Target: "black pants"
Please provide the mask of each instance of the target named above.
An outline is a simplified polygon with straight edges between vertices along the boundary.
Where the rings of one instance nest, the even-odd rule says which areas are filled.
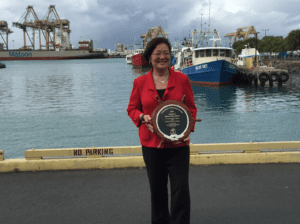
[[[189,166],[190,150],[189,146],[169,149],[159,149],[146,147],[142,146],[143,156],[146,166],[150,185],[151,195],[152,224],[190,224],[190,204],[189,181]],[[168,175],[170,179],[171,191],[171,211],[169,214],[168,203],[168,189],[167,185],[168,181]]]

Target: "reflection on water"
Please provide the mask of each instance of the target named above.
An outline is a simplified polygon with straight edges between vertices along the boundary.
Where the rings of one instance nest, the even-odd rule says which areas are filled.
[[[202,86],[194,85],[192,86],[196,104],[199,110],[203,110],[204,112],[211,111],[236,112],[241,112],[278,111],[299,112],[300,104],[300,80],[299,75],[291,75],[291,79],[282,86],[278,86],[274,85],[273,87],[247,86]]]
[[[233,86],[209,86],[197,85],[193,84],[192,87],[194,94],[195,102],[198,108],[198,109],[205,108],[205,111],[214,110],[228,110],[231,106],[233,104],[235,92],[236,92],[236,88]]]
[[[134,77],[138,77],[146,74],[152,69],[149,67],[133,67],[132,65],[132,73]]]

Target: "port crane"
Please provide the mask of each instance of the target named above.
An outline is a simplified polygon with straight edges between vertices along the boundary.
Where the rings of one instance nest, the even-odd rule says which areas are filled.
[[[8,50],[8,35],[14,32],[12,31],[8,28],[8,25],[6,21],[0,21],[0,35],[4,42],[6,50]],[[5,34],[6,36],[6,38],[4,38],[2,34]]]
[[[26,49],[32,47],[30,48],[35,49],[35,29],[38,29],[39,31],[43,28],[41,24],[40,25],[39,20],[33,8],[33,6],[28,6],[25,12],[21,18],[18,22],[13,22],[13,26],[19,28],[23,30],[24,45],[23,48]],[[27,46],[26,43],[26,33],[28,37],[31,44],[31,46]],[[32,33],[33,35],[32,40],[30,37],[27,31],[30,29],[32,29]],[[32,16],[34,20],[33,21],[30,17]],[[40,47],[41,49],[41,44]]]
[[[233,37],[233,43],[235,43],[238,37],[239,40],[239,38],[243,38],[243,40],[247,40],[249,37],[249,35],[254,34],[256,39],[257,37],[257,33],[254,27],[255,26],[246,26],[248,27],[244,27],[238,28],[236,32],[234,33],[228,33],[224,36],[227,37],[229,37],[229,40],[230,44]]]
[[[50,5],[48,12],[47,12],[42,21],[39,19],[32,6],[28,6],[25,12],[21,18],[18,22],[13,22],[13,26],[19,28],[23,30],[24,44],[23,48],[25,49],[30,48],[35,49],[35,31],[38,30],[39,40],[39,48],[40,50],[44,47],[46,47],[46,50],[50,50],[50,44],[52,44],[54,49],[57,47],[56,42],[56,28],[60,29],[60,33],[66,32],[69,40],[69,35],[71,31],[70,28],[70,22],[65,19],[61,20],[56,10],[54,5]],[[45,40],[45,44],[46,45],[42,46],[41,42],[42,38],[41,33],[42,33]],[[31,45],[27,46],[26,43],[26,33]],[[32,39],[28,33],[28,29],[32,29]],[[70,46],[64,46],[64,48],[68,48]],[[52,38],[51,33],[53,33]]]
[[[58,34],[60,37],[60,39],[65,37],[64,33],[66,33],[67,34],[66,41],[60,41],[60,47],[64,48],[68,48],[69,46],[68,45],[70,44],[65,45],[61,43],[69,43],[71,30],[70,29],[70,24],[69,20],[65,19],[60,19],[60,18],[56,10],[54,5],[50,5],[48,12],[47,12],[42,21],[45,25],[46,35],[46,50],[49,50],[49,45],[52,44],[54,49],[55,48],[59,46],[56,43],[56,29],[60,29]],[[53,34],[53,40],[50,35],[52,32]]]
[[[147,45],[149,38],[150,40],[152,39],[160,35],[161,35],[166,38],[167,38],[167,34],[164,31],[160,26],[156,26],[158,27],[153,27],[148,30],[147,33],[143,34],[141,37],[143,40],[143,47],[144,49]]]

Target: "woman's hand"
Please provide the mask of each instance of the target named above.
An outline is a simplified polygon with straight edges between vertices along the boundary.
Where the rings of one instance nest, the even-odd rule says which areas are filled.
[[[188,140],[189,142],[190,138],[188,135],[186,138],[181,141],[172,142],[175,144],[175,145],[183,143],[186,143],[186,145]]]
[[[149,115],[145,115],[143,116],[144,120],[143,119],[142,123],[146,124],[147,128],[153,133],[154,131],[153,126],[150,124],[151,118]],[[143,115],[140,115],[140,119],[141,121],[141,116]]]

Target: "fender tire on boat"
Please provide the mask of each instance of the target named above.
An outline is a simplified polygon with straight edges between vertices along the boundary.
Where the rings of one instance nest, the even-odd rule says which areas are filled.
[[[246,78],[244,79],[247,84],[250,82],[249,75],[250,74],[245,73],[244,77]]]
[[[279,75],[279,79],[278,80],[282,82],[285,82],[289,80],[289,74],[286,72],[281,72]]]
[[[253,79],[254,81],[254,77],[255,78],[253,73],[249,73],[248,76],[249,82],[251,83]]]
[[[246,73],[246,83],[249,84],[251,82],[250,75]]]
[[[257,85],[258,81],[258,75],[256,74],[254,74],[253,78],[254,76],[254,84]]]
[[[247,80],[247,78],[246,73],[242,72],[242,79],[245,83]]]
[[[241,75],[242,74],[238,69],[237,74],[237,80],[240,81],[241,81],[242,78]]]
[[[269,76],[268,73],[264,72],[262,72],[261,74],[260,72],[258,79],[262,82],[267,82],[269,80]]]
[[[236,82],[238,79],[238,71],[235,72],[237,73],[233,73],[232,80],[234,82]]]
[[[276,72],[271,72],[269,76],[270,76],[270,80],[273,82],[274,82],[278,81],[279,77],[278,73]]]

